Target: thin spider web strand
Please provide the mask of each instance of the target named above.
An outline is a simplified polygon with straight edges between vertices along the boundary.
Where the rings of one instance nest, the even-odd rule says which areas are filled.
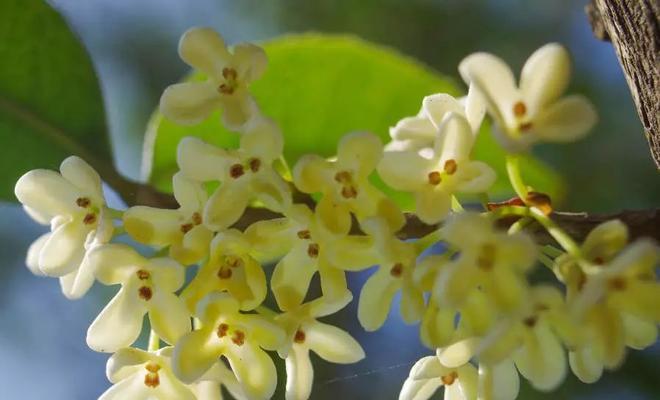
[[[416,362],[414,361],[404,363],[396,364],[391,366],[379,368],[360,373],[355,374],[347,376],[334,378],[325,381],[318,384],[318,386],[324,386],[336,383],[359,378],[370,375],[386,372],[403,367],[410,367]]]

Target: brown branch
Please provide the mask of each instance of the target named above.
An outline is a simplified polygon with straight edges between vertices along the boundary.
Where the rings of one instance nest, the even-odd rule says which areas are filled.
[[[615,49],[628,84],[648,141],[651,152],[656,165],[660,170],[660,0],[593,0],[586,7],[586,12],[588,16],[594,33],[597,38],[611,41]]]

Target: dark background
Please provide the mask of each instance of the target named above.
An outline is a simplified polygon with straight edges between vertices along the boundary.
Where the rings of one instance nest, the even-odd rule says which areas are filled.
[[[293,0],[289,1],[245,0],[53,0],[89,49],[102,83],[117,164],[122,172],[133,178],[140,178],[141,146],[145,125],[164,87],[180,78],[188,70],[175,54],[179,35],[192,25],[209,25],[219,30],[229,42],[269,39],[282,33],[311,31],[351,33],[411,55],[458,80],[456,65],[466,55],[476,50],[494,51],[518,70],[530,52],[550,41],[564,42],[573,55],[575,70],[571,90],[585,94],[595,102],[601,120],[587,140],[563,146],[541,145],[534,151],[564,174],[570,191],[562,208],[566,210],[602,211],[659,206],[660,185],[625,82],[611,45],[594,39],[583,11],[585,1],[555,0]],[[104,376],[106,355],[94,353],[84,345],[88,325],[115,290],[98,286],[84,299],[70,303],[60,293],[57,281],[33,277],[23,264],[27,247],[44,229],[31,221],[16,204],[0,203],[0,351],[0,399],[22,399],[85,400],[98,397],[109,385]],[[369,358],[355,365],[343,366],[315,362],[316,382],[312,398],[396,399],[401,385],[413,362],[427,352],[419,343],[416,327],[405,327],[394,311],[383,330],[368,335],[356,324],[355,301],[338,318],[363,344]],[[660,389],[655,370],[660,351],[657,346],[643,352],[632,352],[622,369],[605,375],[596,385],[587,386],[571,378],[554,394],[539,394],[523,386],[520,399],[656,399]],[[352,283],[356,293],[370,272],[356,274]]]

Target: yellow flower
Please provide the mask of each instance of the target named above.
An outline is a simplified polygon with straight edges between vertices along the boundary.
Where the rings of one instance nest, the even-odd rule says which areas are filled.
[[[267,208],[281,212],[291,203],[289,187],[273,168],[273,162],[281,156],[283,144],[282,135],[275,124],[266,120],[258,120],[250,124],[250,128],[241,137],[240,148],[235,150],[224,150],[208,144],[197,138],[189,137],[183,138],[178,147],[177,162],[183,173],[189,178],[199,182],[220,181],[220,187],[216,189],[209,199],[204,209],[202,217],[203,224],[213,230],[219,230],[229,227],[239,219],[250,201],[257,200],[263,203]]]
[[[123,216],[124,227],[129,235],[138,242],[155,246],[169,246],[170,257],[185,265],[193,264],[206,256],[213,233],[203,224],[202,213],[207,200],[206,192],[201,185],[192,181],[179,172],[173,176],[174,195],[180,205],[180,209],[162,209],[144,206],[135,206],[128,209]]]
[[[208,117],[216,109],[223,108],[223,122],[231,129],[239,129],[259,112],[248,90],[248,85],[262,75],[267,65],[267,57],[262,49],[252,44],[243,43],[235,46],[232,54],[228,51],[222,38],[218,33],[209,28],[195,27],[184,33],[179,43],[179,55],[186,63],[204,73],[209,80],[202,82],[187,82],[172,85],[165,90],[160,101],[160,110],[168,118],[181,124],[196,124]]]
[[[142,328],[144,315],[148,313],[152,329],[166,342],[173,344],[191,328],[190,315],[183,302],[175,293],[184,283],[184,268],[173,260],[166,258],[146,259],[129,246],[121,244],[108,244],[95,249],[88,255],[97,279],[105,285],[121,284],[121,288],[117,294],[90,325],[87,334],[87,344],[93,349],[100,352],[113,352],[123,347],[130,346],[137,338]]]
[[[517,87],[512,70],[499,58],[489,53],[475,53],[465,58],[459,65],[460,74],[467,83],[474,85],[483,94],[489,114],[493,117],[497,125],[494,131],[502,144],[510,150],[522,150],[538,140],[547,141],[564,142],[577,140],[585,135],[597,121],[597,116],[592,103],[583,96],[575,95],[560,98],[568,85],[571,69],[569,56],[565,48],[558,44],[552,43],[540,48],[531,55],[522,69],[519,85]]]
[[[287,339],[284,344],[278,351],[281,357],[285,359],[287,376],[286,389],[286,400],[305,400],[309,398],[312,389],[314,372],[309,355],[310,350],[326,361],[343,364],[354,363],[364,358],[365,354],[360,344],[345,331],[333,326],[317,321],[317,318],[333,314],[347,305],[352,299],[350,292],[346,291],[342,297],[331,301],[322,297],[296,307],[276,317],[275,321],[285,329]]]
[[[286,213],[286,218],[256,222],[247,229],[245,234],[257,252],[261,252],[264,258],[282,257],[274,269],[271,281],[271,287],[279,306],[283,310],[289,310],[301,304],[308,291],[312,276],[318,271],[323,295],[328,299],[333,299],[343,295],[347,288],[345,273],[340,267],[349,263],[365,263],[362,265],[372,265],[371,244],[366,237],[348,236],[347,231],[342,234],[336,234],[326,229],[319,211],[315,213],[305,206],[298,204],[291,207]]]
[[[399,400],[425,400],[430,398],[440,387],[444,387],[444,400],[476,400],[478,389],[478,376],[476,368],[471,364],[467,362],[457,367],[447,367],[442,364],[436,355],[423,358],[416,362],[411,371],[403,386],[399,396]]]
[[[379,138],[371,133],[358,132],[346,135],[339,142],[336,161],[329,161],[317,155],[307,155],[302,157],[295,166],[293,172],[294,182],[297,188],[305,193],[322,193],[322,197],[317,206],[317,211],[322,222],[330,230],[336,233],[347,233],[351,225],[351,212],[360,221],[368,217],[377,216],[384,216],[395,231],[405,223],[403,217],[396,205],[373,186],[369,181],[369,177],[376,167],[382,156],[383,146]]]
[[[447,216],[450,210],[451,196],[456,193],[483,193],[494,183],[496,175],[490,166],[482,162],[470,160],[470,154],[474,141],[474,136],[466,118],[454,112],[448,112],[442,120],[432,153],[428,157],[415,151],[397,151],[387,152],[378,166],[378,173],[386,183],[396,189],[414,193],[416,201],[416,213],[422,221],[431,224],[439,222]]]
[[[353,250],[344,248],[338,250],[351,252],[343,257],[351,263],[339,265],[340,268],[350,270],[361,270],[375,264],[379,265],[377,272],[370,276],[362,288],[360,295],[358,310],[358,318],[362,326],[368,331],[374,331],[381,327],[387,318],[391,304],[396,293],[401,291],[401,315],[404,321],[410,324],[417,321],[421,318],[424,308],[424,299],[422,290],[413,282],[413,272],[416,262],[417,253],[414,242],[404,242],[396,238],[384,219],[375,216],[364,221],[361,225],[362,229],[372,238],[371,250],[374,254],[373,262],[366,264],[358,257],[351,260],[350,254],[355,254]]]
[[[650,240],[640,239],[627,246],[628,232],[624,224],[616,220],[601,224],[589,233],[581,249],[583,260],[576,260],[569,255],[562,256],[556,260],[556,274],[568,285],[569,305],[573,316],[580,325],[586,336],[569,354],[570,365],[574,373],[584,382],[594,382],[599,378],[604,367],[612,369],[620,365],[624,358],[626,345],[639,350],[652,345],[657,339],[660,314],[657,306],[660,302],[660,285],[657,280],[655,270],[658,264],[658,246]]]
[[[190,388],[175,377],[170,367],[171,346],[154,353],[148,352],[134,348],[123,348],[117,351],[108,361],[106,371],[108,378],[114,385],[100,396],[98,400],[120,400],[124,399],[139,400],[149,400],[153,399],[166,400],[194,400],[198,399]]]
[[[473,133],[476,137],[483,120],[485,112],[485,106],[481,94],[471,84],[468,95],[462,98],[458,99],[444,93],[440,93],[427,96],[423,99],[422,107],[417,115],[400,120],[394,127],[390,128],[390,135],[393,141],[386,145],[385,151],[395,151],[414,150],[421,154],[432,154],[434,143],[438,134],[442,121],[450,111],[466,117]]]
[[[285,335],[280,327],[257,314],[243,314],[239,312],[239,303],[228,294],[215,292],[210,294],[198,304],[196,315],[202,323],[201,327],[183,336],[176,344],[172,360],[172,367],[176,376],[185,383],[193,383],[201,377],[223,356],[227,359],[242,388],[247,399],[268,399],[273,395],[277,382],[276,370],[272,360],[263,349],[274,350],[282,345]]]
[[[69,298],[78,298],[84,295],[93,284],[94,276],[85,259],[86,251],[107,242],[112,238],[113,230],[112,220],[108,214],[98,173],[83,160],[74,155],[64,160],[60,167],[60,173],[40,169],[31,171],[22,176],[16,184],[15,193],[29,215],[39,223],[51,226],[51,231],[37,239],[29,248],[26,263],[33,273],[59,277],[63,293]]]
[[[252,310],[262,303],[267,293],[266,280],[265,274],[260,264],[250,254],[252,246],[240,231],[233,229],[218,233],[212,242],[208,261],[202,264],[195,277],[184,290],[181,295],[192,313],[200,300],[213,291],[227,292],[239,302],[241,310]]]
[[[434,288],[434,294],[440,303],[460,308],[477,287],[481,289],[495,308],[500,311],[509,312],[516,310],[526,301],[527,291],[526,273],[533,267],[537,255],[536,247],[532,239],[524,233],[508,234],[495,228],[492,220],[474,213],[461,213],[453,216],[442,228],[442,236],[451,247],[460,252],[447,268],[443,268],[439,273]]]

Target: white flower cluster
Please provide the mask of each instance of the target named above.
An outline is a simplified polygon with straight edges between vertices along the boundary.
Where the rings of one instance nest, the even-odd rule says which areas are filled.
[[[525,63],[518,88],[509,68],[495,56],[479,53],[467,57],[458,68],[470,88],[465,99],[438,93],[425,98],[419,115],[402,119],[391,131],[392,141],[385,146],[374,133],[352,133],[343,137],[332,160],[311,154],[301,158],[290,173],[281,173],[284,139],[276,123],[262,115],[248,88],[264,71],[267,60],[263,50],[251,44],[236,45],[230,53],[220,35],[208,28],[193,28],[183,35],[178,49],[182,59],[205,74],[209,80],[174,84],[163,93],[160,107],[165,117],[182,124],[196,124],[220,108],[224,125],[241,135],[239,149],[221,149],[190,136],[179,142],[173,188],[179,209],[134,206],[120,212],[106,207],[98,174],[80,158],[69,157],[58,172],[34,169],[16,183],[16,195],[32,218],[52,227],[30,247],[26,263],[35,274],[59,277],[66,297],[82,297],[97,279],[102,285],[121,285],[116,295],[88,328],[87,343],[95,351],[112,353],[106,372],[113,385],[100,399],[220,399],[222,384],[238,399],[268,399],[274,394],[277,381],[275,365],[266,351],[275,351],[286,363],[286,399],[309,399],[314,377],[309,351],[332,363],[354,363],[365,357],[361,346],[347,332],[317,320],[338,311],[352,300],[345,273],[378,266],[359,294],[358,320],[367,331],[380,329],[388,315],[394,296],[401,291],[401,316],[406,323],[420,323],[420,339],[437,354],[421,359],[413,368],[398,397],[402,400],[424,400],[444,385],[445,399],[516,399],[520,374],[539,390],[556,389],[570,368],[584,382],[596,382],[604,368],[615,368],[622,362],[626,347],[641,349],[656,342],[659,317],[660,289],[655,273],[659,247],[644,238],[629,244],[627,228],[619,221],[609,221],[595,228],[580,247],[548,217],[548,202],[520,182],[515,163],[510,164],[510,177],[520,199],[479,213],[464,211],[455,194],[486,194],[497,176],[489,165],[470,156],[486,112],[492,117],[499,140],[511,152],[521,151],[537,141],[568,141],[583,136],[595,123],[596,115],[589,101],[579,96],[560,97],[567,86],[570,68],[566,50],[554,43],[541,48]],[[405,241],[396,236],[407,220],[395,203],[371,183],[375,172],[392,188],[414,195],[416,216],[423,222],[442,226],[418,241]],[[522,229],[524,220],[537,220],[564,249],[539,245]],[[242,232],[233,226],[255,205],[277,212],[281,218],[252,221]],[[552,269],[561,285],[530,284],[529,276],[539,261]],[[110,243],[123,233],[157,251],[147,258],[126,244]],[[131,348],[142,330],[145,313],[149,318],[151,332],[148,350]],[[269,285],[280,311],[263,306],[269,287],[264,269],[275,263]],[[318,272],[323,296],[308,300],[311,279]],[[447,247],[445,254],[422,256],[422,251],[439,240]],[[294,201],[296,191],[315,196],[315,207]],[[501,218],[520,219],[508,231],[500,228]],[[194,268],[194,277],[186,282],[186,268]]]

